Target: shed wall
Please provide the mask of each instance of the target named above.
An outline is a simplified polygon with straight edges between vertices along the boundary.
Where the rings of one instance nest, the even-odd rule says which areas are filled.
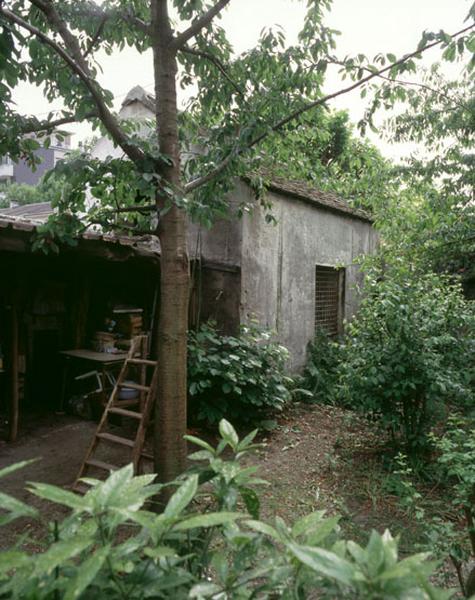
[[[244,218],[243,225],[241,276],[241,321],[257,318],[262,325],[275,331],[278,340],[291,351],[291,368],[296,370],[304,366],[308,342],[313,338],[315,326],[315,266],[345,266],[344,319],[350,319],[357,309],[359,302],[358,286],[362,283],[362,275],[354,261],[359,255],[372,253],[375,248],[377,235],[369,222],[327,210],[300,200],[271,193],[269,198],[273,205],[273,214],[277,221],[276,225],[266,223],[262,211],[257,210]]]

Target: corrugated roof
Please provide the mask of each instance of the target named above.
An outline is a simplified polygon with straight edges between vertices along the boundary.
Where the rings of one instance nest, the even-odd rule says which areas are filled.
[[[335,194],[331,192],[322,191],[315,188],[305,182],[288,180],[282,177],[270,176],[267,186],[268,190],[276,193],[290,196],[317,205],[321,207],[335,212],[344,213],[350,216],[372,223],[373,221],[370,215],[362,210],[351,207],[347,202]]]
[[[47,220],[47,219],[53,212],[53,210],[50,202],[42,202],[40,203],[36,203],[19,206],[11,208],[0,208],[0,216],[6,216],[29,220],[41,223]]]
[[[47,220],[48,216],[52,214],[53,210],[50,203],[37,203],[39,204],[17,207],[10,209],[0,209],[0,235],[2,231],[34,232],[36,228]],[[119,247],[129,247],[134,255],[150,258],[157,258],[160,254],[160,247],[158,238],[151,236],[123,236],[97,231],[86,231],[78,236],[79,240],[101,242]]]

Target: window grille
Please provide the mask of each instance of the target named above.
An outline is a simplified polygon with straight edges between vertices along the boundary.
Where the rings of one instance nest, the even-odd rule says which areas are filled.
[[[332,267],[316,266],[315,289],[315,329],[323,329],[329,336],[335,336],[340,334],[342,318],[344,269],[337,269]]]

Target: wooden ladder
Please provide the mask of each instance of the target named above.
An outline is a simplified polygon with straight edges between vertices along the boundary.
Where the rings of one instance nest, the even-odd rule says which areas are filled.
[[[130,449],[135,474],[142,472],[142,460],[153,461],[153,455],[144,452],[145,435],[150,422],[151,412],[154,403],[157,381],[157,361],[147,360],[148,336],[138,336],[132,340],[131,346],[97,428],[92,442],[81,465],[72,490],[81,493],[85,493],[90,489],[88,485],[79,479],[89,475],[91,469],[102,471],[106,474],[121,467],[96,458],[97,450],[104,444],[121,445]],[[109,418],[113,415],[139,421],[134,440],[113,434],[107,431],[109,427]],[[119,391],[124,388],[138,390],[140,397],[128,400],[119,400]],[[138,368],[140,372],[140,383],[131,382],[126,380],[130,367]],[[138,406],[138,410],[131,409]]]

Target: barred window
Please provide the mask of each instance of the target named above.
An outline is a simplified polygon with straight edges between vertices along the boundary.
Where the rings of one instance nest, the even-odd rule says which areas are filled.
[[[336,336],[341,332],[341,328],[343,315],[343,298],[344,280],[345,270],[337,268],[317,265],[315,273],[315,329],[323,329],[331,336]]]

